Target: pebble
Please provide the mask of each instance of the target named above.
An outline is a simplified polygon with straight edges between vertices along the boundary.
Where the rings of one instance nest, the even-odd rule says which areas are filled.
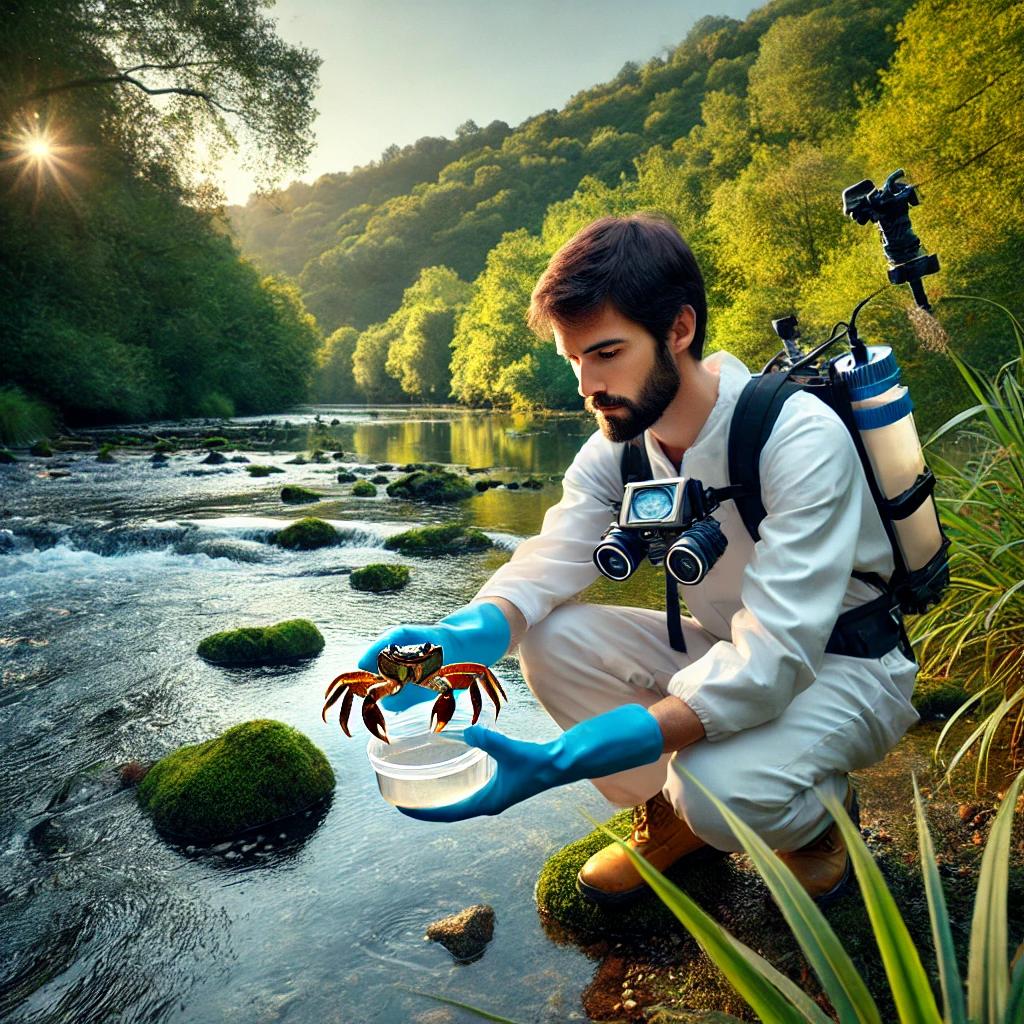
[[[622,1005],[623,1009],[628,1010],[632,1010],[636,1008],[637,1004],[635,1000],[631,999],[625,999]]]

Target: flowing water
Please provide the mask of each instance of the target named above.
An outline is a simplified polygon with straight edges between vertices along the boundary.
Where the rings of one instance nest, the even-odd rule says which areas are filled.
[[[497,817],[438,826],[406,819],[380,798],[357,714],[353,740],[319,720],[324,684],[354,663],[371,638],[392,624],[434,620],[467,601],[560,496],[559,478],[593,425],[588,417],[535,420],[448,410],[318,410],[287,419],[318,433],[290,445],[350,452],[345,468],[426,461],[489,469],[504,479],[541,478],[542,490],[493,489],[452,507],[420,505],[389,498],[356,499],[334,479],[340,464],[288,464],[295,452],[236,449],[255,462],[280,465],[287,474],[252,479],[238,463],[208,468],[193,448],[156,467],[140,449],[105,466],[89,451],[0,468],[0,1019],[27,1023],[104,1021],[389,1022],[456,1020],[458,1014],[408,989],[462,999],[525,1022],[583,1019],[578,998],[594,967],[581,953],[547,938],[532,903],[535,877],[548,855],[591,827],[580,812],[603,817],[610,807],[585,783],[546,793]],[[147,762],[254,717],[277,719],[298,728],[327,753],[338,780],[327,814],[210,850],[175,847],[159,837],[117,775],[117,766],[132,760]],[[219,630],[295,617],[311,618],[327,639],[320,657],[286,669],[229,670],[206,664],[195,653],[198,640]],[[407,527],[452,521],[476,524],[497,542],[491,552],[436,560],[404,559],[382,548],[384,538]],[[483,959],[463,966],[422,936],[428,922],[481,901],[496,908],[496,934]],[[548,739],[559,731],[532,700],[513,658],[496,667],[510,698],[498,726],[521,739]],[[343,532],[342,545],[313,552],[286,552],[267,542],[275,529],[308,513],[329,520]],[[401,561],[413,567],[409,587],[389,596],[355,592],[345,574],[366,563]],[[593,600],[658,599],[647,576],[623,588],[595,586]],[[283,506],[278,497],[282,482],[307,486],[328,495],[315,506]],[[324,432],[313,413],[337,423]],[[257,420],[231,423],[260,430]]]

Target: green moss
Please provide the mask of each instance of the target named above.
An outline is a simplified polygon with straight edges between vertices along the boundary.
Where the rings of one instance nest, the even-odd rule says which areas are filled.
[[[260,464],[249,464],[245,466],[245,470],[253,477],[266,477],[272,474],[282,473],[286,472],[279,467]]]
[[[115,461],[112,453],[113,445],[105,444],[100,447],[98,452],[96,461],[102,463],[114,463]]]
[[[164,439],[159,439],[154,445],[152,449],[154,453],[165,454],[177,452],[177,446],[174,442]]]
[[[403,554],[429,557],[463,553],[484,550],[493,546],[492,541],[480,529],[455,525],[439,525],[408,530],[387,539],[384,545],[386,549],[399,551]]]
[[[334,791],[335,776],[324,754],[303,735],[286,724],[270,720],[258,720],[238,724],[213,740],[179,749],[158,761],[140,783],[137,793],[141,805],[152,817],[157,827],[197,843],[225,839],[301,812],[326,799]]]
[[[353,496],[360,497],[374,497],[378,494],[376,486],[366,480],[358,480],[353,486],[351,492]]]
[[[0,449],[0,464],[12,464],[18,461],[12,453],[5,449]]]
[[[464,478],[444,470],[435,471],[416,471],[400,478],[389,485],[386,490],[389,496],[412,500],[438,502],[453,502],[471,497],[475,490]]]
[[[324,639],[315,625],[304,619],[292,619],[267,627],[244,627],[214,634],[201,641],[196,652],[207,661],[224,665],[245,665],[285,663],[318,654],[324,648]]]
[[[207,448],[220,448],[229,446],[230,444],[229,440],[224,437],[217,436],[215,437],[208,437],[201,442],[202,447]]]
[[[306,517],[275,533],[274,544],[290,550],[311,550],[335,544],[338,540],[338,532],[331,524],[314,517]]]
[[[410,569],[405,566],[376,563],[352,571],[350,578],[350,585],[357,590],[378,593],[396,591],[406,586],[410,577]]]
[[[280,494],[281,502],[295,504],[316,502],[320,500],[320,495],[306,488],[300,486],[290,485],[282,487]]]
[[[37,457],[49,458],[53,456],[53,451],[47,440],[41,440],[33,444],[30,449],[30,455]]]

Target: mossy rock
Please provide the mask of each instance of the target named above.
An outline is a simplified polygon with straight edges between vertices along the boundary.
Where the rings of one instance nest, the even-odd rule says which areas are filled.
[[[340,483],[351,483],[357,481],[359,478],[353,473],[349,471],[339,471],[337,474],[337,481]]]
[[[410,577],[410,569],[406,566],[376,563],[354,570],[350,576],[350,584],[355,590],[379,593],[396,591],[406,587]]]
[[[163,454],[173,453],[177,451],[177,445],[171,441],[163,439],[159,439],[154,445],[152,449],[154,453]]]
[[[389,496],[410,500],[437,502],[453,502],[463,500],[472,496],[475,490],[466,479],[445,470],[429,471],[420,470],[401,477],[386,488]]]
[[[377,494],[377,489],[375,485],[366,480],[359,480],[353,485],[351,493],[354,497],[375,497]]]
[[[54,452],[50,445],[47,441],[43,440],[33,444],[30,449],[30,454],[35,457],[48,458],[53,456]]]
[[[412,529],[385,539],[384,547],[389,550],[396,550],[403,554],[430,557],[467,553],[484,550],[492,547],[493,543],[488,536],[477,528],[454,525],[439,525]]]
[[[306,517],[277,532],[274,536],[274,544],[290,550],[312,550],[338,543],[338,532],[329,522],[313,517]]]
[[[4,449],[0,449],[0,464],[5,465],[13,464],[18,461],[14,455],[8,450]]]
[[[369,478],[370,482],[377,485],[383,485],[388,483],[388,478],[384,473],[379,473]]]
[[[157,827],[178,838],[204,844],[221,840],[300,814],[330,797],[335,785],[335,776],[324,754],[301,733],[286,724],[271,720],[255,720],[234,726],[218,737],[200,744],[183,747],[156,762],[139,785],[137,793],[140,804],[150,814]]]
[[[539,490],[543,488],[544,484],[540,479],[534,478],[532,477],[522,482],[521,486],[526,489]]]
[[[287,464],[300,465],[306,465],[307,461],[302,455],[298,455],[290,460],[288,460]]]
[[[100,447],[96,459],[96,461],[100,463],[111,464],[115,462],[112,452],[113,450],[113,445],[105,444]]]
[[[280,494],[282,502],[293,504],[310,503],[320,501],[320,495],[304,487],[292,485],[282,487]]]
[[[251,463],[245,466],[245,471],[253,477],[266,477],[272,474],[284,473],[285,471],[279,467],[267,465]]]
[[[229,439],[223,437],[217,436],[215,437],[208,437],[201,441],[201,446],[209,449],[226,447],[230,445]]]
[[[303,619],[292,619],[267,627],[245,627],[213,634],[200,642],[197,652],[202,658],[215,664],[236,666],[285,663],[317,655],[324,647],[324,638],[312,622]]]

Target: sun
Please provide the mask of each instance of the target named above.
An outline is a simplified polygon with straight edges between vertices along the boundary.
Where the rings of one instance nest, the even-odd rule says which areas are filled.
[[[76,193],[71,180],[83,171],[81,158],[85,151],[84,147],[68,144],[59,125],[51,121],[42,121],[37,117],[24,117],[16,128],[0,140],[0,181],[7,178],[12,189],[30,188],[34,190],[38,202],[52,187],[66,200],[74,200]]]
[[[53,149],[49,140],[42,134],[26,139],[22,147],[26,155],[35,160],[44,161],[50,159],[53,154]]]

